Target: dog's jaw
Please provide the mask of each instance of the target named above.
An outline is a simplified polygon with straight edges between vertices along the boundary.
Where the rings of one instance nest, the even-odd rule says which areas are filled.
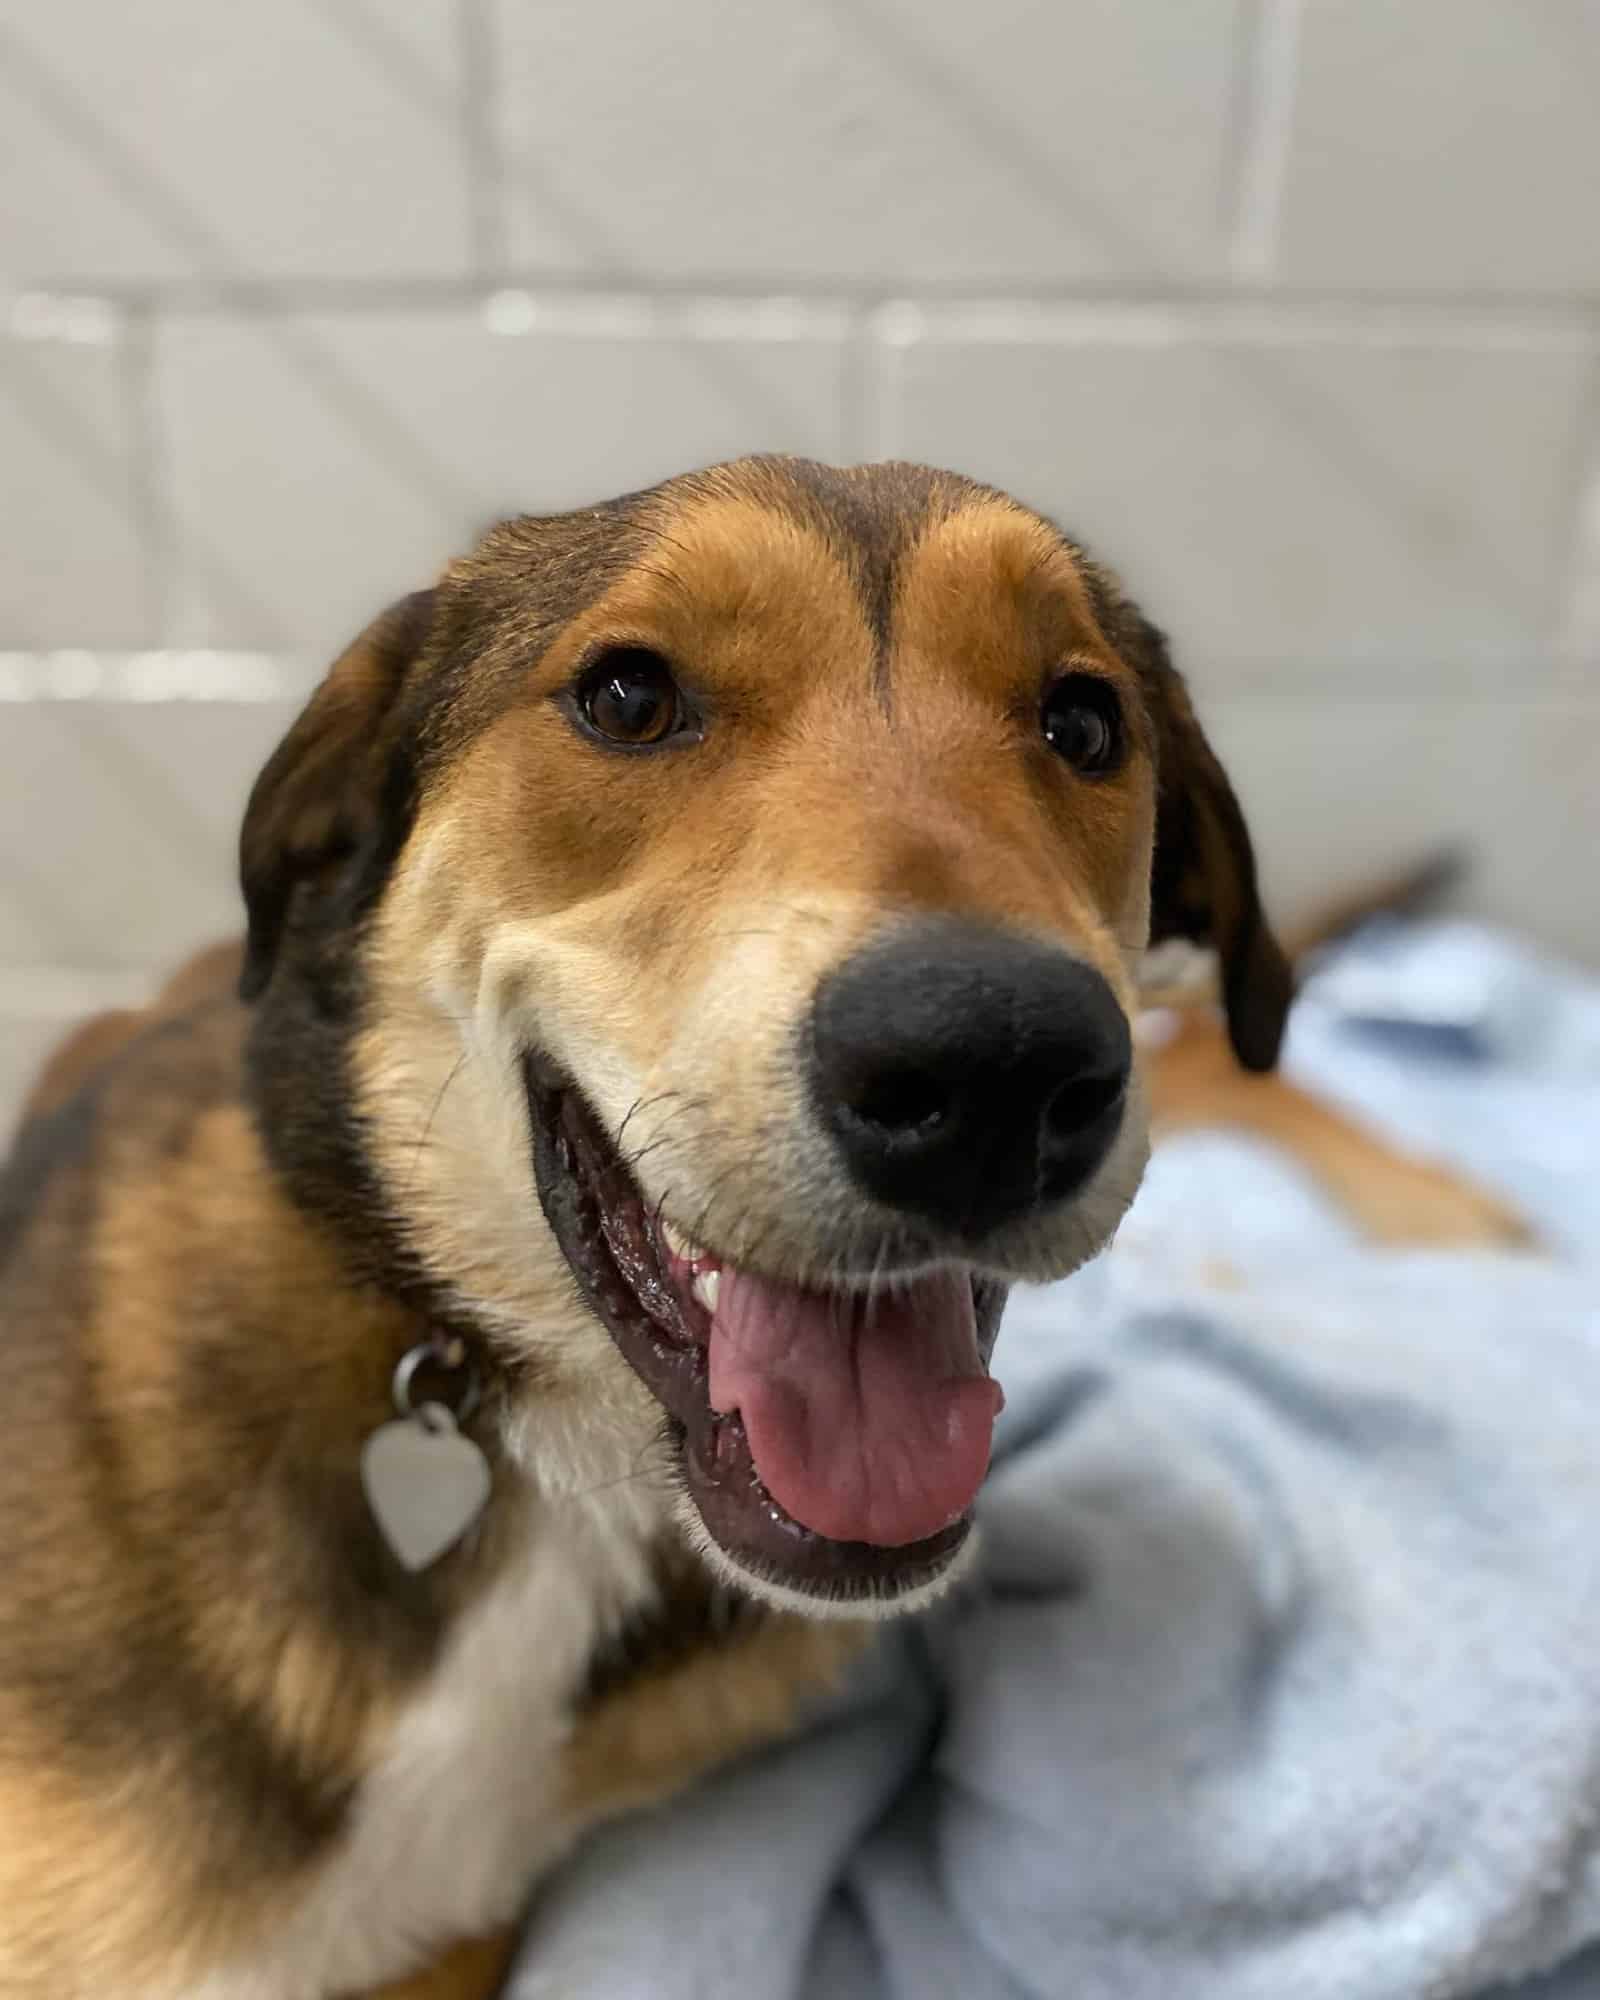
[[[966,1507],[929,1533],[889,1545],[837,1540],[804,1525],[780,1505],[759,1474],[741,1413],[714,1408],[709,1392],[711,1315],[691,1296],[660,1225],[596,1118],[574,1087],[547,1063],[531,1057],[524,1066],[539,1195],[552,1229],[590,1306],[669,1419],[680,1493],[679,1524],[723,1577],[782,1606],[902,1606],[923,1602],[944,1587],[970,1536],[971,1519]],[[975,1274],[960,1281],[973,1287],[979,1362],[987,1362],[1004,1302],[1005,1286]]]

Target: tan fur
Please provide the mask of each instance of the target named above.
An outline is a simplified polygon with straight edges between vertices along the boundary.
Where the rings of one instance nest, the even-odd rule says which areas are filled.
[[[329,1430],[330,1448],[348,1453],[383,1406],[384,1350],[395,1340],[393,1308],[350,1298],[332,1247],[293,1212],[262,1164],[258,1139],[237,1102],[206,1103],[202,1089],[193,1105],[164,1110],[164,1172],[148,1171],[149,1125],[108,1123],[98,1164],[94,1239],[81,1252],[80,1282],[87,1288],[83,1395],[95,1415],[93,1485],[75,1478],[65,1450],[35,1449],[32,1473],[49,1505],[38,1541],[25,1532],[13,1556],[12,1591],[46,1595],[64,1636],[80,1630],[85,1647],[114,1647],[146,1618],[177,1619],[190,1635],[190,1666],[218,1698],[253,1716],[278,1753],[309,1775],[359,1770],[395,1685],[380,1659],[356,1656],[300,1617],[293,1595],[298,1524],[282,1516],[269,1491],[253,1497],[254,1461],[275,1404]],[[213,1877],[228,1857],[194,1848],[191,1810],[181,1781],[156,1764],[144,1774],[145,1801],[135,1822],[106,1817],[96,1786],[30,1784],[27,1813],[0,1816],[0,1881],[12,1919],[0,1934],[0,1992],[18,1939],[28,1964],[29,1903],[63,1904],[68,1886],[84,1900],[79,1949],[136,1992],[143,1962],[157,1963],[182,1936],[198,1967],[270,1917],[293,1880],[263,1881],[255,1899],[217,1900]],[[220,1313],[228,1301],[242,1301],[263,1335],[294,1326],[299,1347],[290,1368],[266,1345],[236,1355],[243,1376],[208,1407],[175,1331]],[[239,1008],[225,1001],[191,1018],[189,1060],[197,1077],[228,1060],[239,1034]],[[0,1692],[0,1738],[13,1760],[35,1725]],[[139,1523],[140,1542],[119,1544],[118,1522]],[[68,1593],[55,1551],[74,1548]],[[115,1881],[114,1920],[94,1911]],[[51,1992],[75,1992],[64,1971],[51,1973]],[[196,1482],[223,1504],[195,1507]],[[176,1018],[159,1004],[142,1027]],[[100,1481],[116,1512],[101,1517]],[[159,1554],[159,1580],[144,1564]]]

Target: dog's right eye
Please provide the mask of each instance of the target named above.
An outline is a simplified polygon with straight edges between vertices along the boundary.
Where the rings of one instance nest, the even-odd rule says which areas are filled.
[[[605,740],[628,747],[651,747],[679,732],[684,726],[683,696],[666,661],[642,646],[608,649],[584,671],[574,690],[578,711],[590,729]]]

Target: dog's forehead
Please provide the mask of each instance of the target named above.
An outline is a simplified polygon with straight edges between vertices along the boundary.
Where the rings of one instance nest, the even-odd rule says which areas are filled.
[[[741,592],[773,567],[774,551],[786,535],[833,558],[831,569],[817,567],[817,580],[848,581],[875,645],[886,646],[906,596],[919,587],[936,595],[948,587],[1012,596],[1032,582],[1064,588],[1092,620],[1092,605],[1080,553],[1052,525],[1002,492],[956,474],[904,461],[840,468],[802,459],[765,458],[740,461],[660,488],[639,523],[658,536],[649,561],[669,570],[680,588]],[[804,562],[771,579],[807,586]]]
[[[1115,660],[1105,577],[1085,552],[1051,523],[999,490],[947,471],[898,461],[840,469],[805,459],[768,457],[731,461],[574,514],[507,520],[449,572],[443,637],[422,700],[431,710],[426,732],[436,751],[466,741],[526,688],[528,671],[550,654],[568,655],[609,630],[643,634],[674,628],[690,651],[720,629],[774,642],[773,658],[804,658],[811,673],[870,670],[888,698],[894,653],[961,663],[963,672],[1002,690],[1041,656],[1088,652]]]
[[[932,524],[961,506],[1000,499],[969,481],[916,464],[890,463],[843,469],[801,459],[748,461],[718,470],[682,501],[691,515],[709,496],[748,513],[752,523],[763,514],[776,516],[826,546],[839,559],[858,594],[869,631],[877,644],[887,643],[899,573],[907,556]]]

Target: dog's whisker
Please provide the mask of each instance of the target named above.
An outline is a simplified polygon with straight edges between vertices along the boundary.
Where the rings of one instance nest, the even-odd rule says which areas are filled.
[[[669,1087],[652,1094],[642,1094],[636,1097],[621,1121],[613,1143],[620,1154],[623,1150],[627,1129],[634,1117],[673,1100],[681,1100],[690,1104],[705,1101],[697,1097],[690,1097],[678,1087]]]
[[[634,1173],[641,1162],[665,1146],[678,1143],[683,1136],[668,1130],[642,1145],[630,1155],[620,1159],[620,1163],[630,1174]]]
[[[708,1196],[695,1225],[688,1233],[692,1242],[703,1243],[706,1239],[708,1217],[718,1195],[734,1174],[745,1170],[745,1162],[736,1159],[728,1164],[713,1180]]]
[[[614,1143],[619,1154],[622,1152],[628,1126],[645,1101],[642,1096],[635,1098],[622,1119],[617,1131]]]
[[[663,1091],[652,1095],[642,1095],[634,1099],[619,1124],[614,1134],[610,1135],[610,1145],[620,1155],[625,1155],[628,1130],[635,1120],[646,1113],[656,1111],[659,1106],[669,1102],[677,1096],[676,1091]],[[671,1112],[664,1115],[670,1122]]]
[[[633,1466],[628,1472],[560,1496],[556,1504],[565,1505],[581,1502],[626,1486],[665,1477],[667,1469],[665,1463],[653,1465],[642,1462],[652,1455],[662,1455],[665,1450],[661,1438],[652,1438],[635,1454]]]
[[[468,1059],[468,1050],[462,1049],[448,1071],[433,1101],[427,1118],[413,1148],[408,1178],[414,1186],[422,1155],[448,1091],[463,1069]]]

